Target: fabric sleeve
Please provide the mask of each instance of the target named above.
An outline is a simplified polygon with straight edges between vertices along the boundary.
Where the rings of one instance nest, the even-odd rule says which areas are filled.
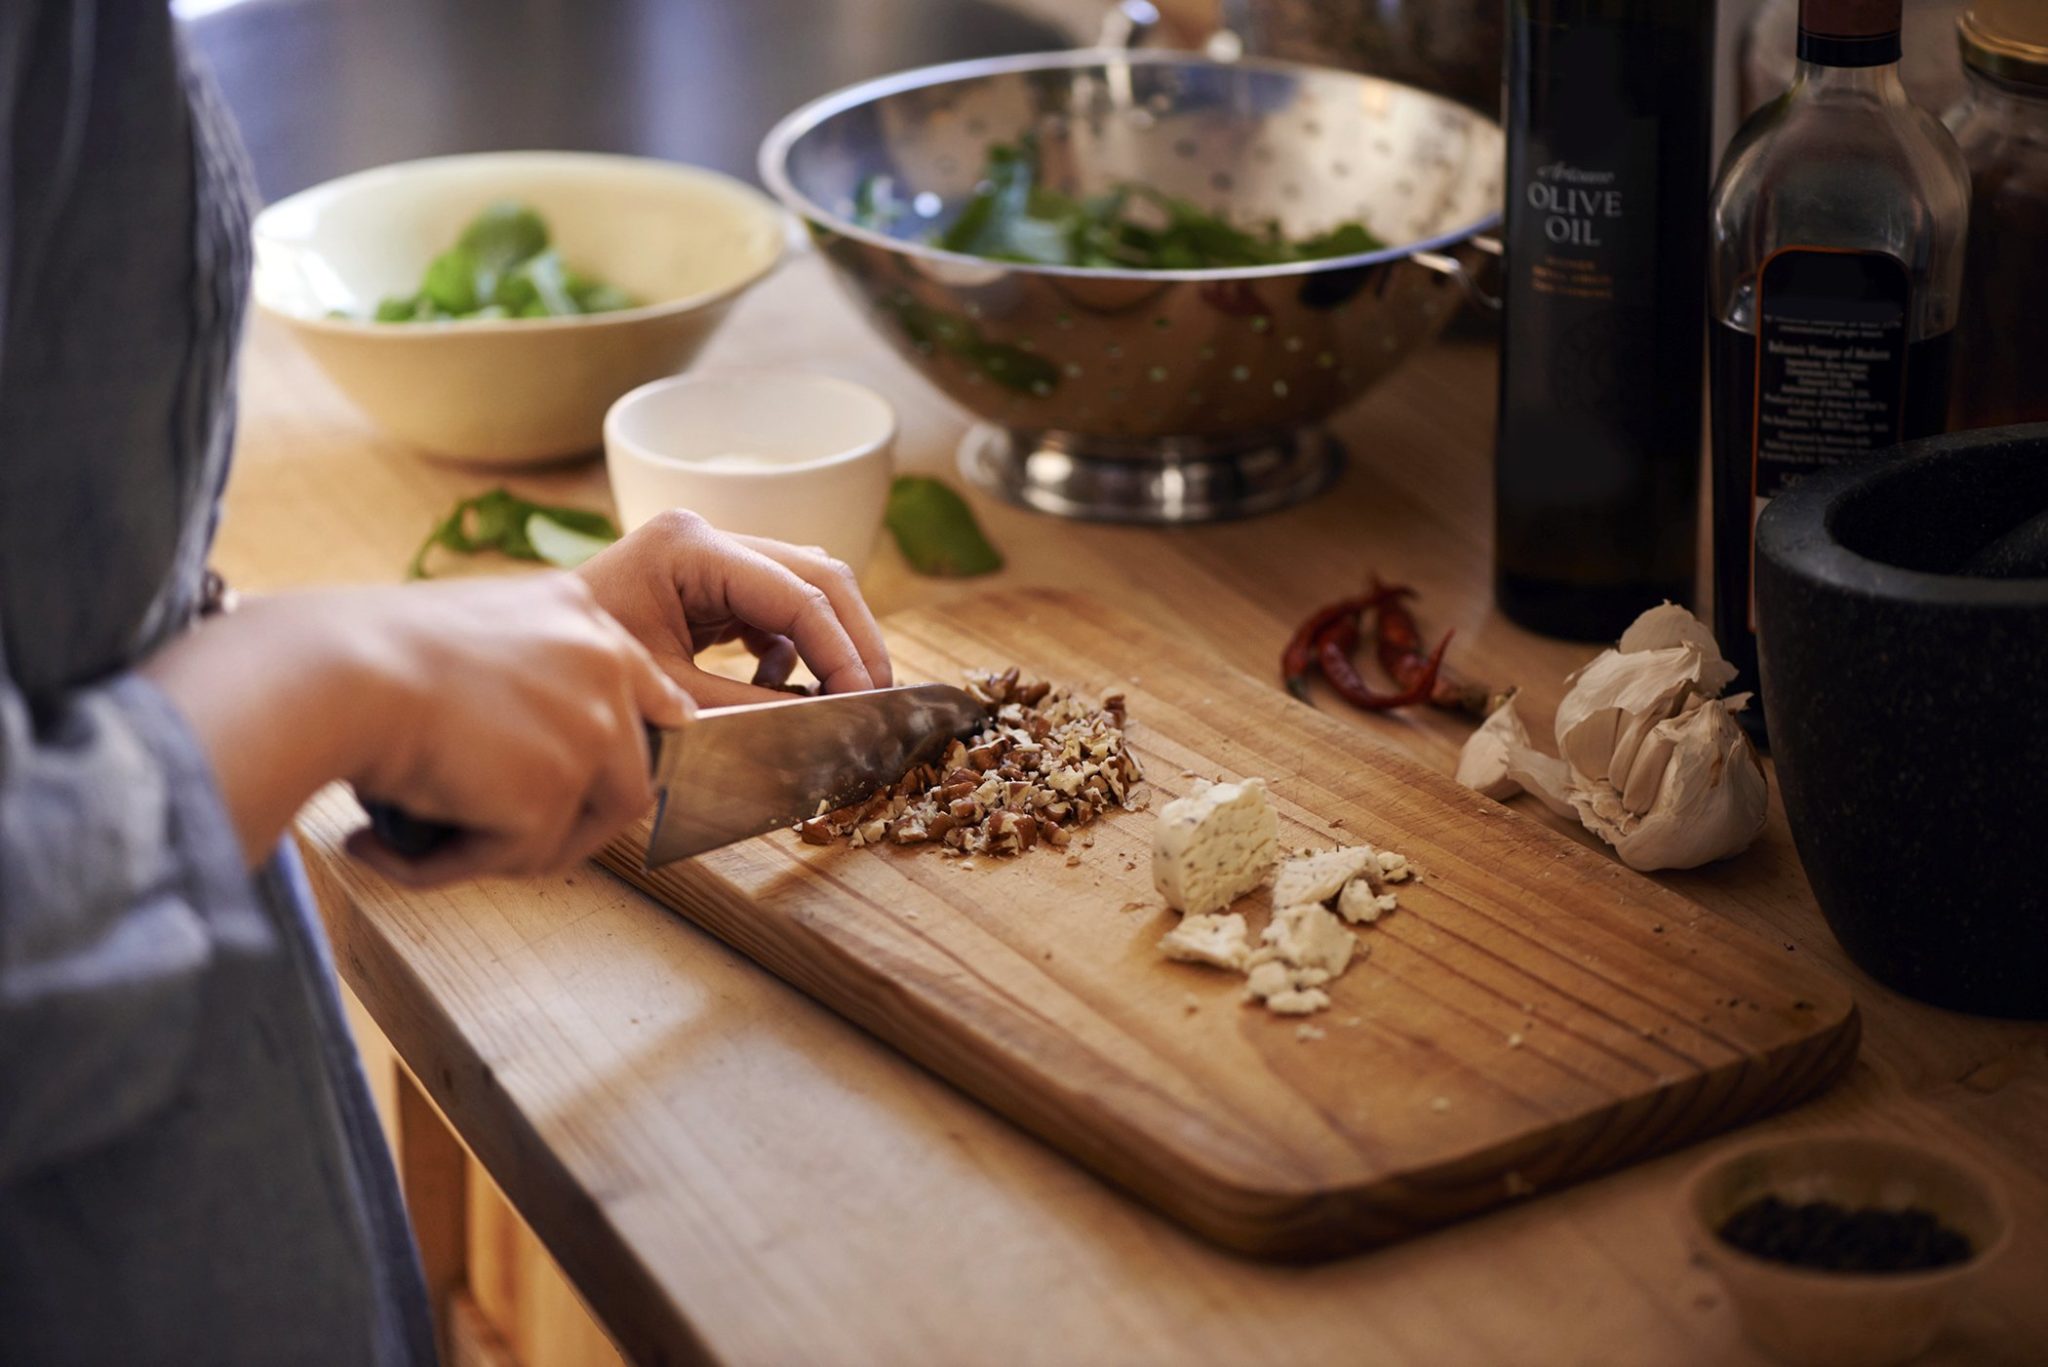
[[[269,936],[236,836],[195,738],[167,698],[144,678],[127,676],[32,705],[8,684],[0,683],[0,1185],[123,1134],[174,1099],[193,1051],[209,968],[222,953],[261,952]]]
[[[48,621],[35,620],[35,597],[18,583],[11,617],[0,621],[0,1186],[125,1133],[174,1101],[186,1077],[213,968],[242,949],[258,952],[271,936],[207,762],[188,726],[163,694],[141,676],[117,675],[77,689],[23,684],[5,645],[68,629],[60,602],[50,602]],[[12,317],[26,282],[37,278],[57,227],[52,216],[78,166],[83,113],[92,80],[94,6],[76,0],[8,0],[0,6],[0,319],[0,377],[24,363],[9,347],[58,344]],[[27,459],[27,453],[0,450],[0,461]],[[26,507],[6,510],[19,526]]]

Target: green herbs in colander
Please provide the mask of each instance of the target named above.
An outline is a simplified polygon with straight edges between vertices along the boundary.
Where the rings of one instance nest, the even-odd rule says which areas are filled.
[[[992,259],[1044,265],[1142,270],[1221,269],[1266,266],[1351,255],[1379,249],[1385,244],[1357,221],[1347,221],[1311,237],[1289,239],[1273,220],[1251,230],[1136,181],[1119,182],[1103,194],[1075,197],[1042,183],[1036,139],[1028,134],[1013,144],[991,144],[980,182],[957,217],[925,239],[941,249]],[[855,197],[854,221],[876,231],[893,232],[908,210],[884,176],[864,179]]]

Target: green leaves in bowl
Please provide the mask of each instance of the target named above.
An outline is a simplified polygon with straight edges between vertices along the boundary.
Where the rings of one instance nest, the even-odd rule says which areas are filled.
[[[1250,229],[1136,181],[1119,181],[1103,194],[1077,197],[1045,184],[1036,137],[1028,133],[1013,144],[991,144],[980,182],[958,215],[924,240],[942,249],[985,258],[1040,265],[1141,270],[1222,269],[1256,267],[1324,259],[1375,251],[1387,245],[1357,221],[1346,221],[1310,237],[1288,238],[1274,220]],[[885,178],[868,177],[854,195],[854,221],[873,230],[893,233],[909,209]]]
[[[640,301],[614,286],[571,271],[551,244],[546,222],[530,207],[509,201],[491,204],[466,227],[455,245],[429,262],[420,290],[412,294],[386,297],[376,308],[375,322],[402,322],[574,316],[636,307]]]
[[[461,501],[430,531],[410,562],[407,579],[431,578],[426,561],[435,546],[463,555],[492,551],[517,559],[549,563],[561,568],[574,568],[619,538],[620,532],[611,519],[602,513],[570,507],[543,505],[519,498],[504,487]]]

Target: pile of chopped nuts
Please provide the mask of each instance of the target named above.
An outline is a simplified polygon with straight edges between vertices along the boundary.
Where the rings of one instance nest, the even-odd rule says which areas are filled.
[[[1140,764],[1126,745],[1123,695],[1107,695],[1097,708],[1046,682],[1022,680],[1014,666],[1000,673],[969,672],[967,690],[994,710],[991,722],[969,740],[954,740],[939,763],[919,765],[894,784],[856,805],[824,812],[796,827],[802,841],[820,846],[844,839],[856,847],[887,842],[903,845],[937,843],[953,855],[1015,855],[1040,844],[1065,850],[1075,829],[1090,824],[1110,808],[1142,808]]]

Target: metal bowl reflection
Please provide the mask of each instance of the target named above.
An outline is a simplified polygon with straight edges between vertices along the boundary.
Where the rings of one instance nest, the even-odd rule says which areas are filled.
[[[1222,62],[1182,53],[1078,51],[954,64],[897,74],[829,95],[787,116],[764,142],[760,171],[771,190],[806,222],[817,246],[881,333],[936,386],[984,420],[961,446],[965,474],[1015,501],[1063,516],[1178,523],[1261,512],[1309,497],[1334,478],[1342,453],[1318,425],[1434,338],[1459,305],[1490,245],[1476,237],[1497,225],[1502,167],[1500,128],[1455,102],[1387,80],[1279,62]],[[1246,224],[1273,220],[1294,237],[1356,219],[1394,248],[1327,260],[1248,269],[1151,271],[1068,268],[996,261],[939,250],[919,240],[974,192],[988,145],[1035,132],[1045,180],[1068,193],[1092,194],[1136,180]],[[889,177],[917,218],[893,237],[853,222],[855,194],[871,176]]]

